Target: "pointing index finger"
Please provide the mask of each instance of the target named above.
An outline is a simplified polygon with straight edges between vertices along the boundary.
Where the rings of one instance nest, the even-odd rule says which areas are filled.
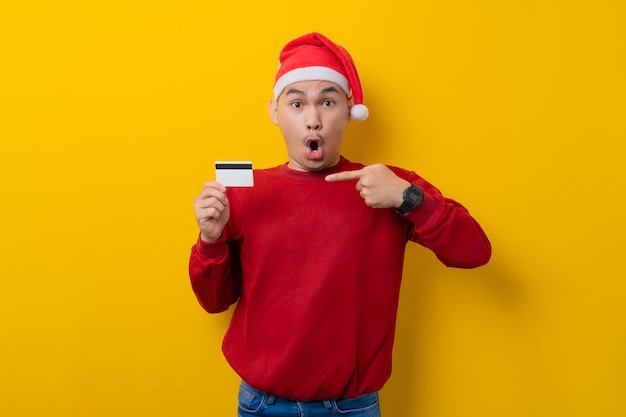
[[[330,174],[324,178],[328,182],[347,181],[352,180],[356,180],[360,179],[361,175],[363,174],[363,170],[362,169],[358,170],[350,171],[345,171],[337,173]]]

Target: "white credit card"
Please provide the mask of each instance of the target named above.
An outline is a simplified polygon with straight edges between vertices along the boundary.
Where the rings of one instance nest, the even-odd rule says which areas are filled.
[[[215,161],[216,176],[216,180],[226,187],[251,187],[254,185],[252,165],[252,162],[248,161]]]

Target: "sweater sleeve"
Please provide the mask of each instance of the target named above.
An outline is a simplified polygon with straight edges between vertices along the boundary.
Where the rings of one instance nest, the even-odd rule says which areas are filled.
[[[225,234],[218,241],[211,243],[204,242],[200,238],[192,248],[189,263],[189,272],[192,288],[201,306],[209,313],[217,313],[227,310],[232,304],[238,300],[241,286],[241,268],[239,260],[239,251],[237,246],[227,241]]]
[[[409,239],[422,245],[433,251],[439,260],[448,267],[473,268],[486,264],[491,256],[491,245],[483,229],[464,206],[454,200],[444,197],[438,189],[414,173],[410,173],[408,180],[423,189],[424,199],[421,206],[403,216],[412,223]]]

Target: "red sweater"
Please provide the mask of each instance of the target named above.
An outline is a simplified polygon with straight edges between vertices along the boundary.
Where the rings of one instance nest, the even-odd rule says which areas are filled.
[[[231,216],[220,240],[213,243],[197,242],[192,249],[189,268],[192,287],[202,307],[210,313],[222,312],[238,301],[223,343],[223,351],[227,360],[240,377],[256,388],[279,396],[296,400],[346,398],[380,390],[391,374],[392,351],[405,247],[409,239],[432,250],[445,265],[464,268],[480,266],[489,260],[491,251],[490,243],[480,227],[463,206],[442,196],[437,189],[413,172],[390,167],[399,176],[424,189],[424,201],[419,207],[403,217],[392,209],[378,209],[367,207],[355,188],[355,181],[328,183],[324,178],[328,173],[359,169],[364,166],[343,159],[331,170],[309,173],[294,171],[283,165],[274,168],[254,171],[254,188],[229,188]]]

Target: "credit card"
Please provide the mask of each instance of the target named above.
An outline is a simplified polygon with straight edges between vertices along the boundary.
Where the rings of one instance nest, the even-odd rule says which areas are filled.
[[[252,161],[215,161],[216,176],[216,180],[227,187],[251,187],[254,185],[252,165]]]

